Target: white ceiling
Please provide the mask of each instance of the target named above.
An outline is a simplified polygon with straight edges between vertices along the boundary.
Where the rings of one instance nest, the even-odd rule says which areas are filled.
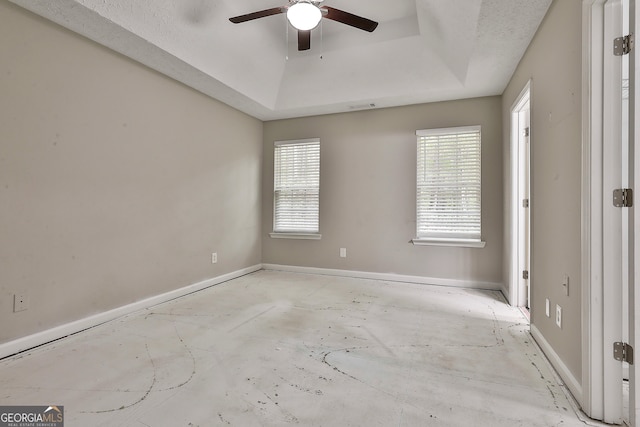
[[[326,19],[312,32],[311,50],[298,53],[296,31],[287,28],[286,16],[282,14],[234,25],[227,18],[287,4],[283,0],[10,0],[19,5],[85,36],[253,116],[263,120],[295,117],[501,94],[546,12],[552,0],[326,0],[323,4],[377,21],[379,25],[375,32],[369,33]]]

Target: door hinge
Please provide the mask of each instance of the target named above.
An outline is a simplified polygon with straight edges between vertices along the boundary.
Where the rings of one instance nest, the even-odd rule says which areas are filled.
[[[526,280],[530,279],[529,278],[529,271],[527,270],[523,270],[522,274],[522,278]]]
[[[630,34],[625,36],[614,39],[614,47],[613,52],[615,56],[622,56],[630,53],[634,46],[634,34]]]
[[[633,207],[633,189],[615,189],[613,192],[613,205],[616,207]]]
[[[523,136],[525,137],[529,137],[530,133],[530,129],[531,128],[527,127],[525,128],[524,128],[523,132]]]
[[[620,361],[628,362],[631,366],[633,363],[633,347],[627,343],[619,342],[614,342],[613,346],[614,354],[614,359]]]
[[[529,208],[529,199],[523,199],[522,202],[522,207],[525,208]]]

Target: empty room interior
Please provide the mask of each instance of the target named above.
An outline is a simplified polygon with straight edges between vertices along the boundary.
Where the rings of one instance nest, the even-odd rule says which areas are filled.
[[[640,327],[635,327],[635,229],[640,229],[629,196],[633,183],[634,52],[624,37],[615,56],[609,39],[633,32],[634,0],[554,0],[248,1],[0,0],[0,413],[9,415],[11,408],[41,405],[59,412],[68,426],[286,426],[510,426],[639,425],[633,348]],[[305,6],[318,16],[310,31],[297,26],[291,12]]]

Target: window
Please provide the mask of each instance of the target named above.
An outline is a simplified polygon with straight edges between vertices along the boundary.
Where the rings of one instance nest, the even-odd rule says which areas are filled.
[[[416,132],[417,138],[417,237],[413,240],[413,244],[433,244],[457,246],[484,247],[481,237],[481,126],[470,126],[454,128],[421,130]]]
[[[310,139],[308,140],[274,142],[274,225],[272,237],[320,239],[319,228],[320,139]]]

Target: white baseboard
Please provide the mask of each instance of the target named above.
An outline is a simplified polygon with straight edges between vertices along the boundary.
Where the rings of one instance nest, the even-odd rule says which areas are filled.
[[[500,289],[504,297],[508,303],[510,305],[514,306],[516,305],[512,304],[511,297],[508,284],[502,284],[501,289]]]
[[[571,372],[541,333],[532,323],[530,327],[532,336],[543,352],[556,372],[569,390],[580,406],[583,401],[583,393],[581,383],[575,378]]]
[[[144,309],[181,297],[262,269],[357,278],[456,287],[494,290],[501,291],[503,287],[501,283],[458,280],[394,274],[390,273],[378,273],[347,270],[304,267],[270,264],[259,264],[252,266],[168,292],[68,323],[11,341],[0,345],[0,359],[4,358],[87,329],[94,327],[140,310]]]
[[[367,272],[348,270],[306,267],[271,264],[263,264],[263,269],[270,270],[324,275],[379,280],[443,286],[469,288],[491,290],[501,291],[503,287],[502,283],[492,282],[471,281],[452,279],[426,277],[422,276],[401,275],[392,273],[383,273]]]
[[[123,306],[65,324],[40,332],[17,339],[0,345],[0,358],[4,358],[84,330],[100,325],[128,314],[160,304],[207,288],[242,276],[262,269],[263,265],[259,264],[190,285]]]

